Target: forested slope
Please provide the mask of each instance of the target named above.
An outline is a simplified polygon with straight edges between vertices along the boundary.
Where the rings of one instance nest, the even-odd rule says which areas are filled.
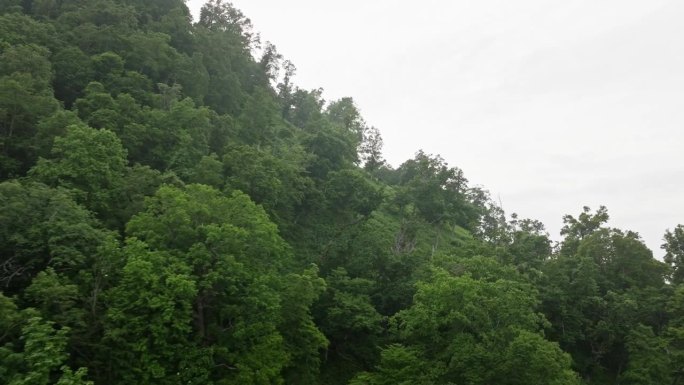
[[[291,82],[295,69],[253,31],[248,18],[228,3],[212,0],[194,23],[182,0],[1,0],[0,13],[0,384],[143,384],[462,384],[466,385],[593,384],[684,384],[684,226],[665,234],[666,263],[657,261],[636,233],[608,227],[605,207],[564,217],[563,241],[553,245],[540,222],[505,215],[482,188],[471,186],[460,169],[448,165],[441,157],[419,152],[396,169],[383,162],[379,130],[367,125],[351,98],[325,102],[321,90],[302,90]]]

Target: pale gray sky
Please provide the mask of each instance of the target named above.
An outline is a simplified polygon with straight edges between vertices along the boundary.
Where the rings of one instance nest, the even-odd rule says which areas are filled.
[[[542,220],[556,240],[564,214],[578,214],[583,206],[608,206],[612,226],[639,232],[657,257],[663,256],[659,248],[664,230],[684,221],[684,102],[684,2],[677,0],[474,0],[442,1],[352,0],[333,2],[314,0],[237,0],[232,3],[250,18],[258,32],[299,68],[294,82],[304,89],[323,87],[326,100],[352,95],[368,123],[379,128],[385,142],[384,155],[395,167],[419,150],[442,155],[451,165],[462,168],[473,185],[482,185],[501,200],[506,212]],[[188,5],[197,14],[203,0],[189,0]]]

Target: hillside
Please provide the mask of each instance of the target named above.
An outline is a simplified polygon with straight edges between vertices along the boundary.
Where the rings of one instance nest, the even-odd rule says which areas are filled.
[[[503,384],[675,384],[684,382],[684,225],[665,234],[666,262],[657,261],[635,232],[607,227],[608,209],[579,208],[579,215],[563,217],[562,242],[553,245],[541,222],[505,214],[482,188],[470,186],[462,171],[439,156],[420,151],[395,169],[383,161],[381,131],[367,124],[351,97],[326,102],[322,89],[302,90],[292,81],[296,68],[254,31],[248,18],[227,2],[208,1],[196,22],[182,0],[7,0],[0,3],[0,384],[353,384]]]

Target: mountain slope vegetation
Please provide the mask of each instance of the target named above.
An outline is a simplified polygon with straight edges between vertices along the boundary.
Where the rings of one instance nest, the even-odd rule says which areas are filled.
[[[664,234],[665,263],[654,258],[637,233],[609,227],[606,207],[564,217],[563,240],[553,245],[541,222],[506,215],[481,187],[471,186],[461,170],[422,150],[395,169],[383,161],[381,133],[365,122],[352,98],[324,101],[322,89],[304,90],[293,84],[295,67],[258,36],[247,17],[228,2],[209,0],[195,22],[182,0],[2,0],[0,8],[0,383],[13,385],[154,384],[461,384],[465,385],[684,384],[684,227],[680,225]]]

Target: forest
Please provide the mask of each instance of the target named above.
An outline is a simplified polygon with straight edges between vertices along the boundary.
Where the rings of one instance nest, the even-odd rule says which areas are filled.
[[[384,161],[380,131],[366,123],[352,97],[326,101],[322,89],[304,90],[293,83],[296,68],[254,30],[248,17],[226,1],[209,0],[194,21],[183,0],[0,0],[0,383],[11,385],[251,384],[354,385],[582,385],[684,385],[684,226],[675,224],[663,235],[664,262],[654,257],[637,232],[609,227],[607,207],[582,207],[558,220],[564,224],[559,242],[552,242],[542,223],[503,211],[484,188],[470,185],[462,171],[439,156],[420,151],[396,168]]]

